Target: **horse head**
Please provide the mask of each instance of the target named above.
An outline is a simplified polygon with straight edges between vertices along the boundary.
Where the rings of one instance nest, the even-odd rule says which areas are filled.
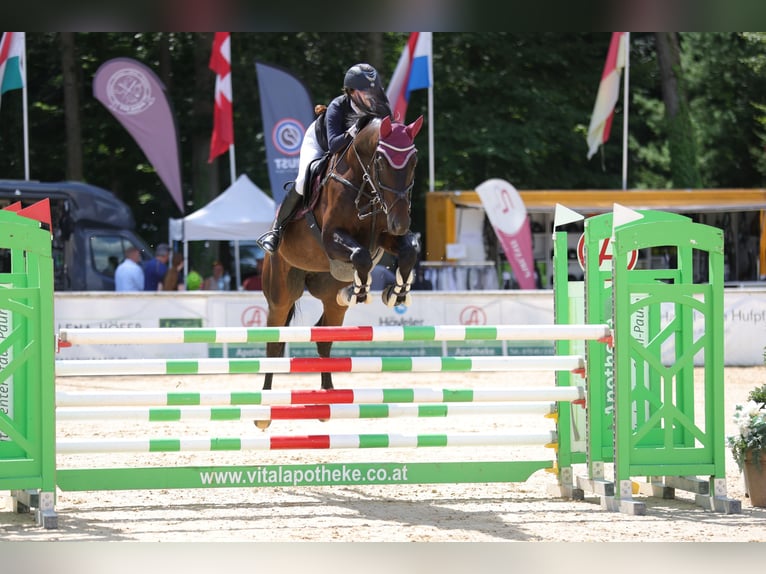
[[[409,230],[410,222],[411,191],[414,183],[414,172],[417,161],[417,149],[414,143],[414,139],[422,127],[423,116],[408,125],[392,121],[388,116],[380,120],[378,142],[374,153],[373,166],[373,186],[377,192],[381,207],[387,217],[387,224],[389,232],[395,235],[403,235]]]

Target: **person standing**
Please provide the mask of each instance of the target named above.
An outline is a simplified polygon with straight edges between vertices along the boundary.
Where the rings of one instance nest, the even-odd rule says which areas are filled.
[[[160,243],[155,250],[155,257],[145,262],[143,267],[144,275],[144,291],[156,291],[160,289],[164,278],[168,268],[168,263],[170,251],[168,244]]]
[[[118,265],[115,271],[115,290],[119,292],[136,291],[140,291],[144,290],[144,272],[140,264],[141,256],[140,252],[136,247],[132,245],[126,248],[124,261]]]
[[[212,275],[206,279],[202,289],[209,290],[228,291],[230,288],[230,277],[226,271],[221,261],[214,261],[212,269]]]
[[[262,291],[263,258],[261,257],[256,260],[256,268],[250,273],[246,277],[242,284],[242,289],[250,291]]]
[[[162,290],[166,291],[185,290],[185,283],[183,275],[184,267],[184,258],[182,253],[178,252],[173,254],[171,265],[168,268],[162,283]]]

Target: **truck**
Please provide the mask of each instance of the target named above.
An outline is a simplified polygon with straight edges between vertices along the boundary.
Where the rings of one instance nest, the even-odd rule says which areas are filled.
[[[0,210],[18,202],[25,208],[43,199],[49,199],[51,211],[52,254],[54,265],[54,291],[115,291],[114,273],[117,266],[124,258],[125,249],[130,245],[137,247],[146,261],[154,256],[149,246],[136,232],[136,223],[130,207],[108,190],[82,182],[72,181],[48,182],[21,180],[0,180]],[[0,267],[3,267],[3,258],[9,255],[0,248]]]

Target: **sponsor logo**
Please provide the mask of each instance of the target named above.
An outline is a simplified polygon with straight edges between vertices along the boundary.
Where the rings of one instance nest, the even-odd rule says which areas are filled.
[[[483,308],[475,306],[466,306],[460,313],[460,323],[463,325],[483,325],[487,324],[487,319],[486,314]]]
[[[155,99],[151,93],[151,86],[146,76],[141,71],[131,68],[124,68],[113,73],[106,84],[106,93],[111,110],[123,115],[134,115],[142,113],[154,103]]]
[[[600,271],[611,271],[612,254],[611,239],[607,238],[600,241],[600,246],[598,255],[599,267]],[[577,249],[577,258],[581,269],[585,270],[584,233],[578,238]],[[635,268],[639,254],[636,250],[632,250],[628,256],[627,269],[631,270]]]
[[[260,306],[249,306],[241,313],[241,324],[245,327],[259,327],[266,326],[267,322],[267,310]]]
[[[279,152],[287,156],[291,156],[299,154],[305,130],[301,122],[292,118],[284,118],[277,122],[272,131],[272,140],[275,147]]]

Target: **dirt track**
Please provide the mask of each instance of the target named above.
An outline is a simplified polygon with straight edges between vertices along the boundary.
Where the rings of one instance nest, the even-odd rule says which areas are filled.
[[[578,502],[552,497],[546,491],[555,481],[554,476],[541,470],[526,483],[469,485],[289,487],[145,491],[63,492],[58,495],[59,529],[39,529],[31,516],[0,512],[0,539],[8,541],[258,541],[262,542],[407,541],[436,542],[475,541],[661,541],[766,541],[766,509],[753,508],[745,496],[743,480],[727,449],[727,483],[729,496],[742,500],[743,514],[721,515],[694,506],[691,495],[679,492],[676,500],[647,499],[647,516],[630,516],[601,510],[595,497]],[[500,447],[444,449],[358,450],[222,453],[211,459],[208,453],[165,455],[168,464],[207,463],[197,459],[206,456],[209,464],[254,464],[288,462],[386,461],[461,460],[476,458],[512,459],[513,455],[526,458],[550,458],[550,451],[537,447],[504,448]],[[392,375],[336,374],[337,387],[430,386],[474,387],[547,386],[554,381],[551,374],[523,373],[444,373]],[[159,389],[242,389],[254,382],[243,376],[177,377],[127,378],[59,378],[58,390]],[[322,424],[315,421],[277,421],[267,433],[356,433],[364,423],[364,432],[444,432],[445,419],[384,419],[368,421],[332,420]],[[727,434],[733,431],[730,418],[735,403],[743,401],[750,389],[766,380],[766,368],[728,368],[725,373]],[[151,436],[159,435],[166,427],[173,436],[196,433],[223,437],[255,433],[249,420],[224,423],[186,423],[186,428],[159,423],[152,427]],[[524,430],[547,423],[538,419],[461,416],[453,424],[458,432]],[[112,421],[107,425],[91,423],[58,423],[60,435],[82,434],[86,436],[148,434],[135,422]],[[319,384],[316,375],[279,376],[274,382],[278,388],[313,388]],[[59,466],[104,466],[102,455],[76,455],[76,461],[60,460]],[[148,455],[128,455],[106,458],[127,466],[147,465]]]

